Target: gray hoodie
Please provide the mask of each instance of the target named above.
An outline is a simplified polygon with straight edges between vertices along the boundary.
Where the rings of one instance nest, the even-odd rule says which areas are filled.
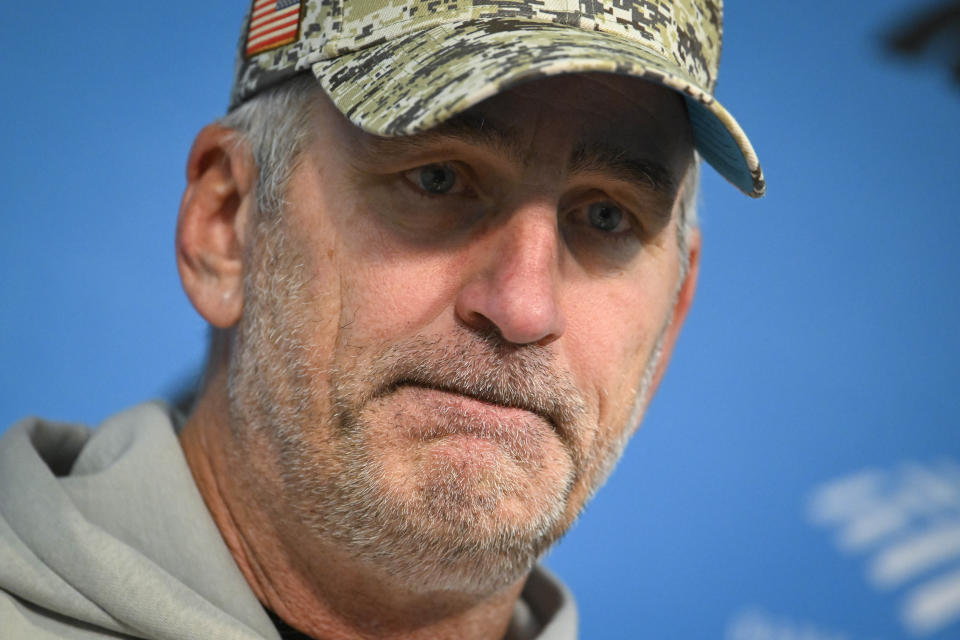
[[[23,420],[0,437],[0,639],[74,639],[115,638],[279,640],[279,635],[234,562],[193,481],[175,433],[173,412],[163,404],[146,403],[113,417],[96,429],[35,419]],[[567,640],[576,638],[576,613],[570,593],[550,575],[539,569],[533,572],[513,617],[510,637]]]

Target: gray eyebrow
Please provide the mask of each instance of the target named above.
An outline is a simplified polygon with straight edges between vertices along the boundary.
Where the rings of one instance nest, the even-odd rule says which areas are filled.
[[[597,172],[631,184],[645,186],[660,194],[672,197],[677,191],[677,182],[669,170],[661,163],[646,158],[634,157],[622,148],[598,142],[591,142],[578,145],[570,156],[569,169],[571,173]]]
[[[520,128],[492,118],[475,109],[457,115],[434,128],[441,136],[458,138],[488,146],[496,150],[519,164],[523,162],[528,152],[527,148],[523,145]]]
[[[474,108],[452,117],[428,131],[408,136],[390,137],[371,137],[369,145],[375,153],[394,153],[419,149],[446,139],[454,139],[490,148],[520,165],[529,162],[528,150],[522,141],[520,128],[508,123],[491,118],[478,109]],[[673,197],[678,189],[677,181],[663,164],[653,160],[634,156],[622,147],[598,141],[591,141],[576,145],[568,161],[568,172],[573,173],[596,172],[627,183],[649,188],[659,195]]]
[[[375,153],[401,153],[406,151],[417,150],[444,140],[455,139],[468,143],[493,149],[519,164],[523,162],[527,152],[521,141],[520,129],[514,126],[491,118],[475,109],[452,117],[428,131],[407,136],[389,137],[371,136],[367,138],[369,149]]]

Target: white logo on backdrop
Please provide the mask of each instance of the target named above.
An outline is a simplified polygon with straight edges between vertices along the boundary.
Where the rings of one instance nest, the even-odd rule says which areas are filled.
[[[751,609],[740,613],[731,620],[726,630],[725,640],[851,640],[849,636],[840,632],[827,630],[816,626],[808,622],[801,622],[774,615],[757,609]]]
[[[899,617],[907,631],[916,636],[930,635],[960,622],[960,467],[952,460],[925,465],[908,462],[891,471],[868,469],[832,481],[816,489],[809,504],[809,516],[819,525],[836,529],[836,545],[845,553],[865,555],[866,560],[866,576],[869,583],[878,590],[898,592]]]

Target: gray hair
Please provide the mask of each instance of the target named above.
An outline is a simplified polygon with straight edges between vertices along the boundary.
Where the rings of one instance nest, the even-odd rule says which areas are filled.
[[[234,144],[248,146],[259,172],[256,188],[258,215],[270,218],[283,210],[286,186],[296,168],[304,148],[311,141],[313,128],[310,121],[320,85],[311,74],[301,74],[291,80],[266,91],[241,105],[220,119],[219,124],[235,132]]]
[[[692,234],[699,226],[699,219],[698,210],[700,190],[700,169],[701,161],[699,153],[694,151],[692,160],[681,183],[679,199],[679,208],[677,224],[677,238],[681,265],[680,282],[684,282],[689,266],[689,242]]]

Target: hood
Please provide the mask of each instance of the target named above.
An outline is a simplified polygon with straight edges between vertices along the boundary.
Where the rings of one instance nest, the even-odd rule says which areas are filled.
[[[94,638],[105,632],[141,638],[279,640],[278,634],[234,562],[196,488],[175,433],[170,408],[151,402],[113,417],[94,431],[86,427],[34,419],[23,420],[0,437],[0,615],[5,637],[61,637]]]

